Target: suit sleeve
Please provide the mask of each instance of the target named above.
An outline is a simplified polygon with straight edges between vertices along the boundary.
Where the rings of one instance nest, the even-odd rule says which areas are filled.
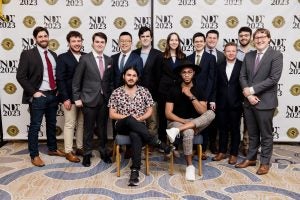
[[[65,101],[69,99],[71,99],[72,98],[68,96],[66,81],[67,72],[67,68],[66,64],[63,59],[63,56],[59,56],[57,60],[56,75],[56,80],[58,89],[60,94],[63,101]]]
[[[82,82],[85,71],[86,64],[84,59],[81,57],[78,65],[75,70],[75,72],[73,78],[72,85],[72,89],[74,101],[80,100],[82,98],[80,98]]]
[[[247,70],[247,65],[246,65],[248,57],[247,54],[246,55],[243,61],[241,68],[240,75],[240,79],[239,77],[241,88],[243,89],[247,87],[249,87],[248,82],[248,75],[249,77]]]
[[[210,60],[209,65],[210,65],[209,68],[208,79],[207,88],[208,88],[210,92],[207,97],[209,103],[210,102],[215,102],[216,94],[216,86],[217,70],[217,64],[215,60],[215,58],[213,55],[213,59]]]

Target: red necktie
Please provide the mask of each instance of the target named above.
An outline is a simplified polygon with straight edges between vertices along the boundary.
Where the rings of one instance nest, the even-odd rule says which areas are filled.
[[[49,79],[49,83],[51,90],[53,90],[57,87],[56,86],[54,78],[52,65],[49,59],[47,53],[49,52],[45,51],[44,52],[47,65],[48,75]]]

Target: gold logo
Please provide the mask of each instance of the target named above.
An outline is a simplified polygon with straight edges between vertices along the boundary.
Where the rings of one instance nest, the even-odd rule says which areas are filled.
[[[137,0],[137,4],[141,6],[143,6],[147,5],[149,1],[147,0]]]
[[[163,5],[167,5],[170,1],[171,0],[159,0],[159,3]]]
[[[25,18],[24,16],[23,23],[25,26],[25,27],[30,28],[34,27],[36,23],[36,21],[34,17],[30,16],[26,16]]]
[[[69,23],[70,27],[74,28],[78,28],[81,24],[81,21],[79,17],[74,16],[70,18]]]
[[[193,22],[192,18],[188,16],[184,16],[184,18],[183,16],[180,22],[181,26],[185,28],[188,28],[192,26]]]
[[[124,18],[122,17],[118,17],[114,20],[114,24],[116,28],[121,29],[125,27],[126,26],[126,22]]]
[[[4,39],[3,39],[1,44],[4,49],[6,50],[10,50],[14,47],[14,43],[13,40],[9,39],[11,38],[6,38]]]
[[[273,117],[277,116],[277,115],[279,112],[278,108],[276,108],[274,112]]]
[[[287,132],[287,136],[290,138],[294,139],[295,138],[299,135],[299,132],[297,128],[293,127],[291,128],[289,128]]]
[[[49,41],[48,48],[53,51],[56,51],[59,47],[59,42],[55,39],[50,39]]]
[[[10,3],[10,0],[2,0],[3,5],[4,4],[6,4]]]
[[[294,85],[293,85],[290,90],[291,94],[294,96],[299,96],[300,94],[300,85],[298,84]]]
[[[137,49],[142,47],[142,45],[140,41],[138,41],[136,45],[136,47]]]
[[[62,133],[62,129],[58,126],[56,126],[56,136],[60,136]]]
[[[295,50],[300,51],[300,39],[299,39],[295,41],[294,46]]]
[[[275,28],[280,28],[285,24],[285,20],[284,17],[280,16],[276,16],[273,20],[272,23]]]
[[[252,3],[256,5],[260,4],[262,1],[263,0],[251,0]]]
[[[14,94],[16,92],[17,88],[15,84],[11,83],[7,83],[4,87],[5,92],[8,94]]]
[[[46,0],[46,2],[50,5],[55,5],[56,4],[58,0]]]
[[[205,0],[205,2],[209,5],[210,5],[214,4],[216,0]]]
[[[7,130],[8,135],[12,136],[13,137],[17,135],[18,135],[19,131],[18,127],[14,125],[12,125],[8,127]]]
[[[237,17],[233,16],[231,16],[227,18],[226,23],[229,28],[234,28],[238,25],[239,21]]]
[[[102,4],[104,0],[91,0],[91,1],[94,5],[98,6]]]
[[[165,51],[166,45],[166,41],[167,43],[166,39],[160,39],[158,43],[158,47],[162,52]]]

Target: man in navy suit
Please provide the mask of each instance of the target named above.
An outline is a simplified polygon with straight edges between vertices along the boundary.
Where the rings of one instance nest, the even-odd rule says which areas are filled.
[[[64,144],[66,156],[66,159],[72,162],[80,162],[80,160],[77,156],[73,154],[73,147],[74,131],[76,127],[76,148],[77,146],[76,154],[83,155],[83,143],[83,114],[81,109],[76,107],[74,101],[72,93],[72,82],[74,73],[77,66],[79,62],[80,56],[86,53],[81,52],[83,39],[81,33],[74,31],[70,31],[66,37],[68,43],[69,49],[67,52],[63,53],[58,56],[57,69],[56,68],[57,76],[57,85],[59,93],[60,100],[63,104],[63,108],[65,120],[64,129]]]
[[[49,37],[49,33],[47,29],[42,27],[36,27],[33,31],[33,36],[37,46],[32,49],[24,50],[21,54],[16,77],[23,89],[23,94],[22,103],[29,104],[30,116],[30,124],[28,134],[28,147],[32,164],[39,167],[46,165],[39,156],[38,143],[38,135],[44,114],[46,119],[46,130],[48,151],[48,155],[55,156],[66,156],[63,152],[57,149],[56,134],[56,114],[58,106],[58,101],[55,78],[57,55],[52,51],[48,49]]]

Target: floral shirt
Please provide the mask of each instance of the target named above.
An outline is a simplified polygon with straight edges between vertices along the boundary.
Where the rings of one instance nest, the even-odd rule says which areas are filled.
[[[154,102],[150,93],[149,90],[141,86],[137,86],[137,90],[134,97],[130,97],[125,91],[124,86],[122,86],[116,89],[115,89],[111,95],[108,103],[108,107],[115,109],[118,114],[126,115],[126,116],[130,115],[134,116],[139,117],[145,114],[147,108],[154,106]]]

